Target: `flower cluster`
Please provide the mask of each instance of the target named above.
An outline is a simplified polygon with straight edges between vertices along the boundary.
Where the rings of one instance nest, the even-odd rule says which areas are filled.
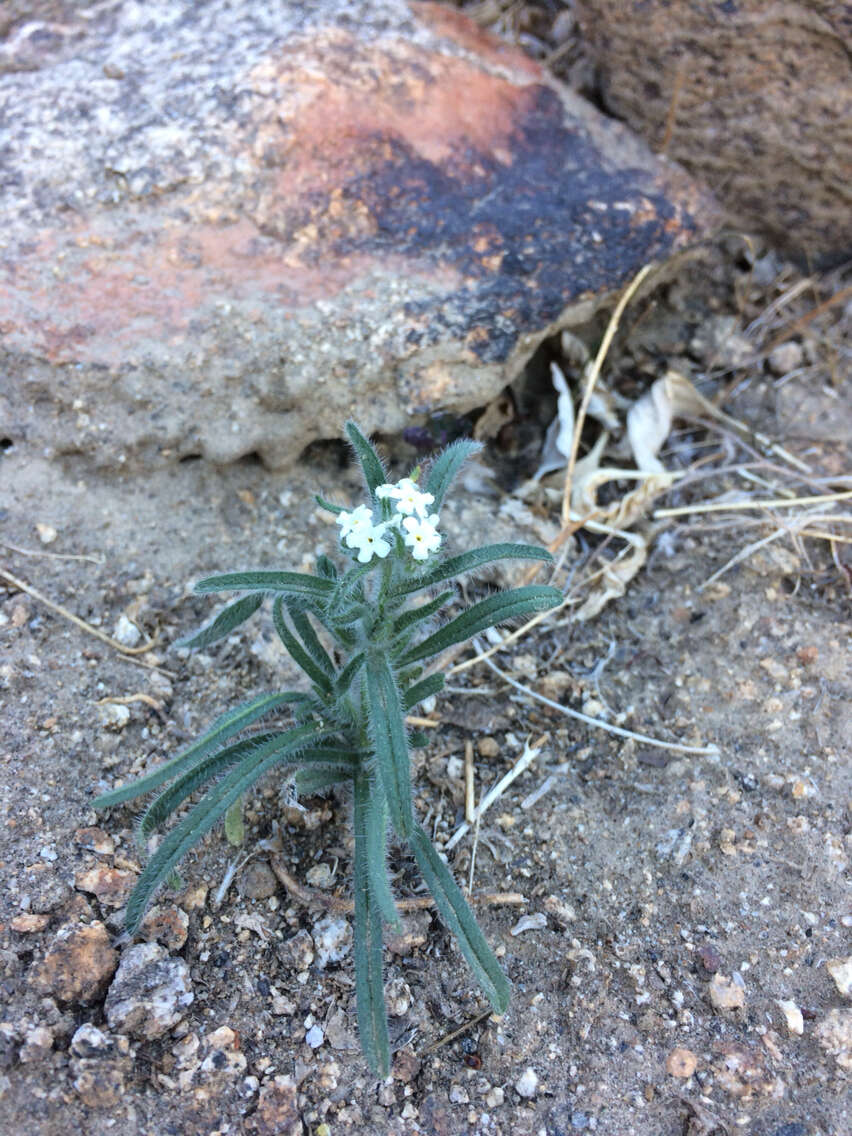
[[[376,497],[393,502],[394,514],[390,519],[375,523],[373,513],[367,505],[361,505],[350,512],[341,512],[337,518],[344,544],[358,553],[357,558],[360,563],[367,563],[375,556],[385,559],[394,545],[394,529],[401,534],[403,542],[415,560],[423,561],[440,548],[441,537],[437,530],[438,516],[429,512],[429,507],[435,502],[432,494],[421,491],[411,478],[404,478],[395,484],[384,484],[377,487]]]

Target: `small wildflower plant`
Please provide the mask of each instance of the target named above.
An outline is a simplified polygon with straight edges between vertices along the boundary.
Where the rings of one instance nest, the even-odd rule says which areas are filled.
[[[203,648],[227,636],[271,597],[274,626],[283,645],[308,678],[311,690],[263,694],[222,715],[194,744],[146,776],[96,799],[95,806],[102,809],[158,790],[138,824],[143,844],[199,789],[207,791],[166,834],[145,867],[127,905],[126,927],[135,933],[150,900],[186,854],[260,778],[278,766],[294,770],[298,791],[309,794],[343,781],[351,787],[354,818],[354,952],[358,1022],[364,1054],[375,1073],[388,1075],[390,1056],[383,987],[382,925],[400,926],[387,869],[387,847],[391,832],[409,847],[441,915],[495,1011],[504,1012],[509,1001],[509,985],[448,868],[415,817],[412,802],[409,750],[426,739],[408,731],[405,715],[444,686],[441,674],[425,672],[424,662],[496,624],[555,606],[562,594],[552,587],[529,586],[490,595],[438,626],[435,618],[457,593],[440,585],[501,558],[550,560],[545,550],[524,544],[494,544],[442,558],[439,513],[444,497],[464,461],[479,447],[470,441],[455,442],[432,463],[421,489],[416,472],[392,485],[375,450],[352,422],[345,430],[363,470],[369,500],[350,511],[317,498],[322,506],[337,515],[344,568],[320,555],[314,575],[283,571],[250,571],[207,577],[196,584],[198,594],[243,593],[183,645]],[[285,728],[257,724],[286,707],[294,720]]]

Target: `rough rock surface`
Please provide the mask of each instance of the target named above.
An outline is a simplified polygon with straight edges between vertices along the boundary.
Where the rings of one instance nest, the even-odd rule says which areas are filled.
[[[91,1002],[101,995],[115,970],[118,957],[110,942],[110,935],[102,923],[94,921],[91,925],[67,924],[58,930],[44,958],[31,972],[30,983],[39,993],[50,994],[64,1002]]]
[[[602,117],[521,53],[490,39],[450,8],[395,0],[296,2],[117,0],[96,5],[42,4],[0,26],[0,114],[5,122],[0,239],[0,363],[7,377],[0,392],[0,437],[93,456],[100,464],[128,468],[196,454],[223,463],[255,451],[269,465],[284,467],[314,438],[338,436],[342,419],[354,413],[367,429],[400,430],[416,415],[481,406],[515,376],[543,336],[588,316],[592,307],[651,259],[664,260],[716,222],[714,208],[677,167],[655,157],[623,127]]]
[[[843,0],[787,0],[769,5],[763,0],[744,0],[724,4],[688,3],[684,0],[578,0],[574,7],[587,47],[596,63],[606,106],[644,137],[653,148],[663,150],[708,184],[742,227],[769,235],[778,245],[810,261],[841,261],[852,252],[852,82],[850,75],[852,7]]]
[[[169,957],[165,949],[156,943],[144,943],[130,948],[124,953],[105,1002],[105,1014],[111,1028],[144,1039],[153,1039],[161,1036],[178,1023],[193,998],[188,968],[182,959]]]

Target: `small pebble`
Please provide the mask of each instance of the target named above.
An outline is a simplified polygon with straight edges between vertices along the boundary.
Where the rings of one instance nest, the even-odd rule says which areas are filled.
[[[802,364],[803,352],[801,345],[792,341],[777,346],[770,354],[768,358],[768,365],[771,372],[778,377],[783,376],[796,369]]]
[[[687,1079],[692,1076],[697,1067],[697,1056],[690,1050],[685,1048],[677,1047],[669,1053],[666,1062],[666,1071],[672,1076],[683,1079]]]
[[[123,954],[118,970],[107,994],[105,1005],[106,1018],[111,1028],[147,1040],[160,1037],[180,1021],[186,1008],[194,999],[187,965],[183,959],[170,957],[162,946],[155,943],[144,943],[130,948]]]
[[[483,737],[477,743],[477,748],[479,755],[485,758],[494,758],[498,756],[500,752],[500,746],[494,737]]]
[[[305,1041],[307,1045],[313,1049],[319,1048],[324,1043],[324,1033],[321,1027],[317,1025],[313,1025],[307,1032],[305,1036]]]
[[[397,977],[388,982],[385,989],[385,999],[388,1014],[393,1017],[402,1017],[409,1012],[411,1004],[411,991],[404,979]]]
[[[836,958],[828,960],[825,965],[836,986],[839,993],[846,998],[852,998],[852,955],[845,958]]]
[[[45,545],[52,544],[57,538],[57,532],[56,528],[49,524],[45,523],[36,523],[35,526],[40,542]]]
[[[118,957],[110,942],[110,937],[103,923],[94,922],[88,925],[73,923],[61,927],[53,940],[43,961],[31,971],[30,983],[41,993],[51,995],[63,1002],[91,1002],[100,996],[116,968]]]
[[[779,999],[776,1003],[784,1016],[787,1029],[791,1035],[803,1035],[804,1023],[802,1012],[798,1005],[793,1000],[785,999],[787,1000]]]
[[[142,637],[140,630],[125,614],[122,614],[117,621],[113,629],[112,638],[124,646],[132,648],[138,645]]]
[[[131,871],[98,865],[88,870],[78,873],[74,880],[77,889],[96,896],[99,902],[107,907],[120,908],[126,903],[136,883],[137,875]]]
[[[116,731],[122,731],[127,725],[131,716],[129,707],[123,704],[107,703],[97,707],[98,715],[102,726],[106,729]]]
[[[316,948],[316,965],[321,971],[330,963],[340,962],[351,951],[352,935],[352,929],[347,919],[330,915],[326,915],[314,925],[312,935]]]
[[[517,1093],[524,1099],[532,1099],[536,1096],[539,1083],[539,1079],[536,1073],[532,1067],[527,1067],[521,1075],[516,1081],[514,1086]]]
[[[716,1009],[725,1010],[739,1009],[745,1006],[745,990],[731,978],[721,974],[715,974],[711,980],[708,988],[711,1005]]]
[[[831,1010],[814,1029],[814,1036],[818,1042],[837,1062],[842,1069],[852,1072],[852,1009],[845,1008]]]
[[[262,900],[275,895],[278,889],[278,882],[269,865],[263,862],[252,862],[245,870],[240,877],[238,887],[241,894],[247,898],[254,900]]]

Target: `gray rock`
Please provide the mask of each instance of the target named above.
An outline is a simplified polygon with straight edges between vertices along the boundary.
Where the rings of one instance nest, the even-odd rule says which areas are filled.
[[[0,433],[59,453],[80,452],[109,467],[148,466],[195,454],[223,463],[255,451],[270,466],[286,467],[312,439],[338,436],[343,419],[354,414],[366,429],[395,432],[439,409],[461,412],[484,404],[518,373],[543,338],[584,319],[645,262],[665,259],[715,223],[714,209],[686,176],[561,85],[521,52],[488,37],[452,8],[393,0],[275,0],[259,5],[250,0],[125,0],[86,18],[85,4],[64,6],[60,32],[38,22],[0,24],[0,115],[5,123],[0,209],[0,363],[8,377],[0,402]]]
[[[150,942],[131,947],[124,953],[106,998],[105,1011],[110,1028],[143,1039],[153,1039],[161,1036],[179,1022],[185,1009],[194,999],[191,987],[188,967],[182,959],[169,957],[165,949],[156,943]]]

